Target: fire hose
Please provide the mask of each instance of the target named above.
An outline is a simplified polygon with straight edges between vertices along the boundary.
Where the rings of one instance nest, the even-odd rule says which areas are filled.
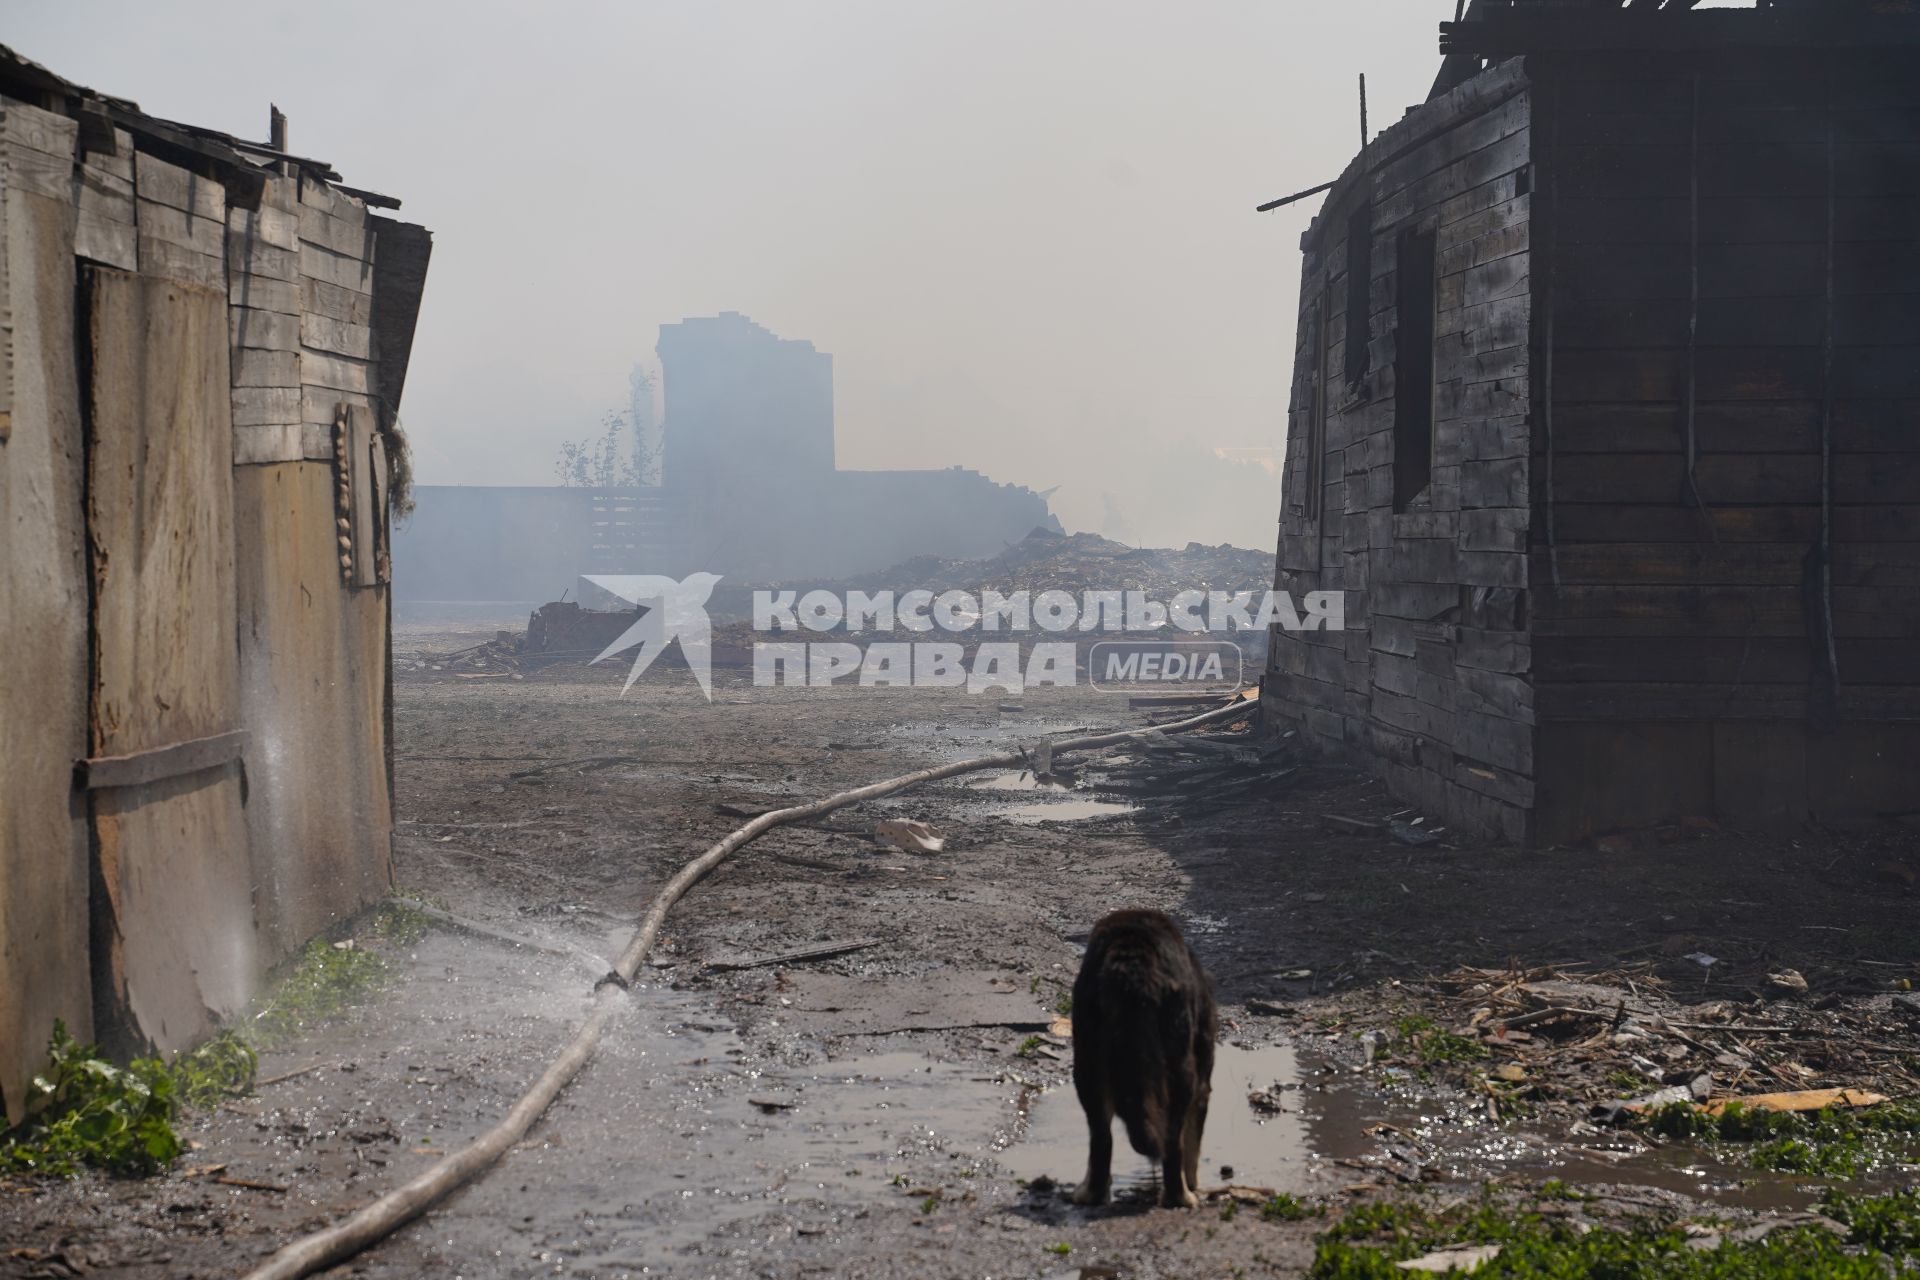
[[[682,867],[661,890],[611,971],[596,985],[589,1015],[556,1057],[504,1117],[474,1141],[339,1222],[284,1245],[243,1280],[295,1280],[345,1260],[408,1223],[485,1170],[517,1143],[592,1057],[606,1028],[628,1005],[627,991],[655,942],[670,909],[700,880],[736,851],[777,826],[811,820],[849,806],[895,794],[911,787],[983,770],[1033,767],[1033,757],[1024,749],[951,763],[890,778],[807,804],[764,813],[729,834]],[[1232,704],[1162,725],[1039,744],[1046,757],[1102,749],[1155,733],[1180,732],[1248,716],[1253,708],[1238,697]]]

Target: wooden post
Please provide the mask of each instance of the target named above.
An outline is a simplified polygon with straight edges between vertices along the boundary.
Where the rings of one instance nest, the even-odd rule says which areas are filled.
[[[270,115],[269,144],[273,150],[285,154],[288,149],[288,126],[287,117],[278,109],[277,105],[270,103]],[[278,164],[279,172],[284,176],[288,171],[287,161],[281,160]]]
[[[1361,135],[1361,152],[1363,157],[1369,142],[1369,134],[1365,74],[1360,72],[1359,81],[1360,129]]]

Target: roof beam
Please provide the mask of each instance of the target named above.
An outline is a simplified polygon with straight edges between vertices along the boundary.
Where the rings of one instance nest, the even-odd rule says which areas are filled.
[[[1813,11],[1802,9],[1673,9],[1657,10],[1522,9],[1490,10],[1482,20],[1440,23],[1440,51],[1447,56],[1505,57],[1539,53],[1572,53],[1631,50],[1702,51],[1736,48],[1877,48],[1920,45],[1920,14]]]

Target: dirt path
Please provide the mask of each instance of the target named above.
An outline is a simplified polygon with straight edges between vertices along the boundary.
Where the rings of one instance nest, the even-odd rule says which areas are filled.
[[[1560,1175],[1627,1185],[1638,1198],[1714,1197],[1713,1180],[1595,1138],[1605,1158],[1564,1147],[1615,1059],[1561,1050],[1551,1027],[1475,1053],[1528,1076],[1489,1111],[1486,1078],[1393,1052],[1410,1018],[1451,1026],[1536,987],[1570,1001],[1552,966],[1646,994],[1647,1015],[1747,1001],[1769,971],[1800,969],[1820,997],[1857,1006],[1856,1039],[1920,1046],[1885,992],[1916,960],[1911,890],[1889,866],[1917,865],[1910,832],[1821,838],[1821,877],[1805,876],[1808,843],[1694,831],[1596,853],[1529,854],[1332,831],[1322,814],[1382,822],[1398,809],[1364,779],[1304,770],[1271,791],[1226,802],[1131,805],[960,779],[767,836],[698,887],[669,921],[668,941],[601,1055],[520,1148],[481,1183],[350,1266],[364,1276],[1165,1276],[1302,1273],[1318,1223],[1266,1221],[1255,1210],[1154,1211],[1140,1166],[1115,1210],[1079,1212],[1049,1185],[1078,1179],[1085,1140],[1054,1021],[1090,922],[1117,905],[1158,905],[1181,917],[1219,985],[1228,1028],[1202,1182],[1263,1185],[1336,1207],[1434,1178],[1463,1187]],[[0,1205],[0,1275],[43,1275],[56,1254],[108,1276],[233,1275],[295,1231],[357,1206],[499,1116],[584,1009],[591,984],[661,882],[740,815],[1048,733],[1141,720],[1114,694],[1047,690],[1012,703],[937,691],[753,689],[723,672],[709,707],[690,682],[650,677],[623,700],[609,677],[551,672],[527,680],[424,677],[398,685],[396,771],[400,886],[540,950],[441,927],[410,949],[402,982],[356,1017],[269,1057],[262,1077],[321,1066],[192,1122],[199,1148],[163,1179],[9,1187]],[[887,815],[925,818],[951,838],[941,856],[876,846],[872,823]],[[1814,1080],[1856,1061],[1843,1044],[1830,1064],[1796,1047],[1792,1064]],[[871,942],[830,959],[758,963],[790,951]],[[1758,1049],[1748,1072],[1787,1069]],[[1763,1186],[1753,1204],[1802,1202]]]

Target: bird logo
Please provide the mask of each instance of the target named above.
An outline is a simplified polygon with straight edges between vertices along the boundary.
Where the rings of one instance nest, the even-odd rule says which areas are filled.
[[[710,703],[712,699],[711,678],[711,623],[705,607],[720,576],[699,571],[680,581],[661,575],[588,575],[587,581],[640,608],[640,614],[629,628],[588,665],[596,664],[637,645],[635,660],[621,692],[623,697],[672,641],[678,640],[685,659]]]

